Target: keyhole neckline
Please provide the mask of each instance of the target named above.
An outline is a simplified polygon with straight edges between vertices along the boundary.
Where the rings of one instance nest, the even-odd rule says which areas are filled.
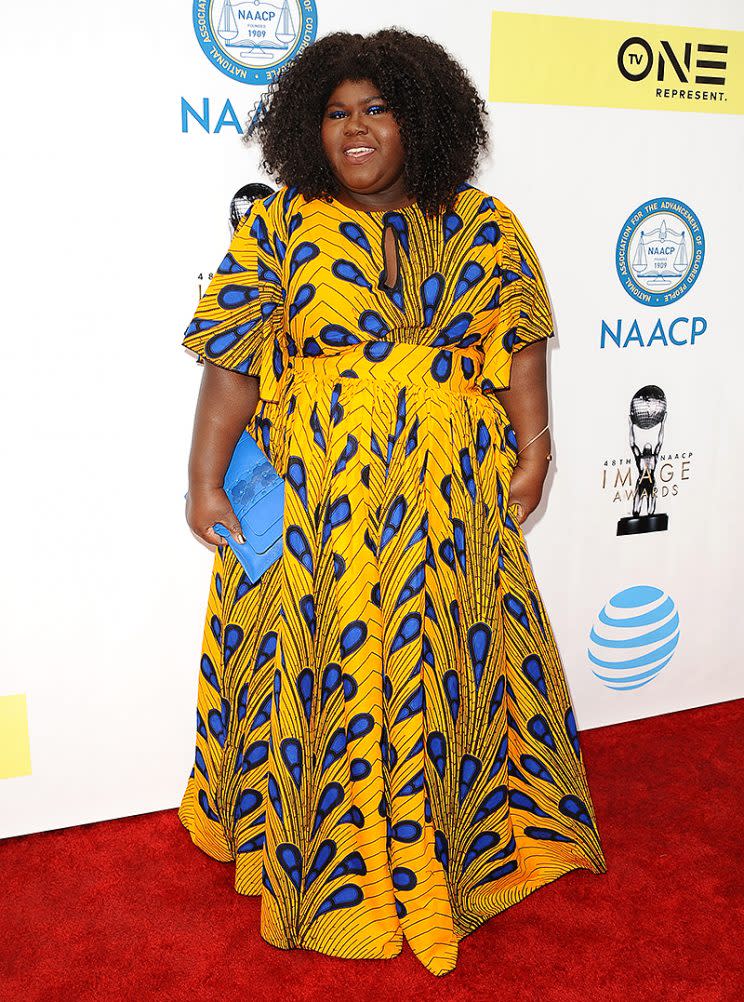
[[[401,266],[397,233],[395,228],[389,220],[385,220],[382,232],[382,245],[383,267],[378,283],[378,288],[393,292],[400,289],[401,281]],[[388,248],[388,232],[392,233],[392,266],[389,259]],[[395,270],[395,279],[393,283],[389,283],[389,273]]]

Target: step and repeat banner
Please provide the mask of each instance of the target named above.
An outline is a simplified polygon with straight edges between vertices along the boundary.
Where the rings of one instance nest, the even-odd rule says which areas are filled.
[[[188,453],[201,368],[180,343],[197,301],[228,245],[248,185],[276,183],[262,172],[260,152],[240,139],[275,72],[313,40],[338,29],[364,33],[395,24],[441,41],[465,66],[488,103],[491,147],[475,182],[515,210],[533,241],[547,277],[558,332],[547,347],[554,460],[540,507],[524,525],[530,554],[560,649],[582,730],[743,696],[739,651],[743,413],[740,238],[744,230],[744,14],[735,2],[660,1],[649,24],[643,2],[508,3],[379,2],[367,10],[328,0],[167,0],[139,13],[82,1],[60,17],[56,3],[38,0],[32,20],[47,29],[31,33],[24,12],[4,35],[7,127],[4,283],[3,506],[4,515],[3,642],[0,700],[0,837],[178,806],[193,758],[193,721],[201,640],[213,553],[194,538],[183,519]]]

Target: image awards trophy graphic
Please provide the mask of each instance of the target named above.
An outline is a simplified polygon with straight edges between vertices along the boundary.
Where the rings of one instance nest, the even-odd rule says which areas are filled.
[[[230,227],[233,232],[239,221],[249,210],[255,200],[259,198],[264,199],[273,193],[273,189],[265,184],[257,182],[244,185],[232,197],[230,205]]]
[[[633,514],[619,519],[617,527],[617,535],[628,535],[665,530],[668,528],[668,514],[656,513],[656,467],[662,443],[664,426],[667,414],[667,404],[664,392],[657,385],[646,385],[636,392],[631,401],[629,416],[629,440],[638,475],[633,496]]]

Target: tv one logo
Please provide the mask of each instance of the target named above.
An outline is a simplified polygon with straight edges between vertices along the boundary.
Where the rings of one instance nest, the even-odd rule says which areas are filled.
[[[675,48],[669,41],[661,40],[656,48],[642,36],[632,36],[623,41],[619,49],[617,60],[620,73],[631,83],[646,80],[656,69],[656,80],[660,83],[676,83],[724,87],[726,82],[725,73],[727,66],[725,57],[728,53],[728,45],[722,45],[685,42]]]

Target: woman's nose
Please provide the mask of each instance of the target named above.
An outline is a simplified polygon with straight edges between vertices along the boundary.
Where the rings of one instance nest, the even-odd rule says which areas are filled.
[[[356,133],[360,131],[366,131],[366,127],[364,122],[360,115],[352,114],[347,120],[345,131],[352,133]]]

